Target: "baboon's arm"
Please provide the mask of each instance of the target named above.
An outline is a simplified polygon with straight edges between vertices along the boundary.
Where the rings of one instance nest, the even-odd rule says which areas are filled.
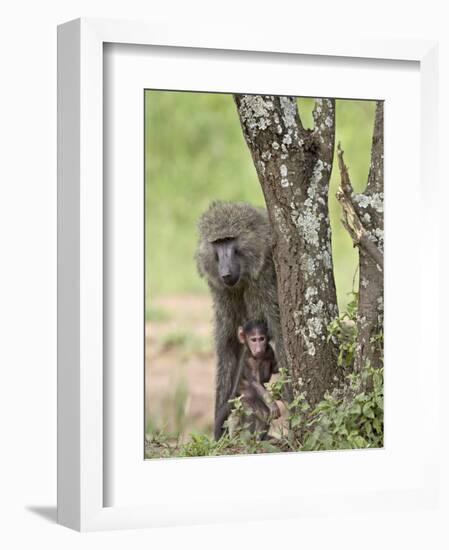
[[[237,330],[242,321],[244,314],[241,310],[241,304],[232,300],[225,292],[211,288],[212,293],[215,317],[215,344],[217,359],[216,384],[215,417],[215,427],[214,432],[216,440],[221,437],[223,430],[223,423],[227,416],[222,421],[222,414],[217,414],[226,410],[223,407],[230,398],[237,370],[241,347],[237,337]]]

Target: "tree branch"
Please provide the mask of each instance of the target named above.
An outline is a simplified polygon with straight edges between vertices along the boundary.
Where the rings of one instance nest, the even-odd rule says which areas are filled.
[[[341,221],[349,233],[353,241],[354,246],[358,246],[376,262],[379,267],[383,270],[383,254],[376,245],[370,238],[368,232],[361,221],[352,200],[353,188],[350,180],[348,171],[343,158],[344,153],[339,142],[338,147],[338,160],[341,177],[341,183],[336,195],[342,207],[344,219]]]

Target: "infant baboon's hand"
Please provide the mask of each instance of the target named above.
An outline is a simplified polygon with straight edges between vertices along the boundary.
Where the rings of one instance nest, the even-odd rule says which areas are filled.
[[[277,403],[274,402],[270,404],[270,415],[272,419],[276,419],[280,417],[281,415],[281,413]]]

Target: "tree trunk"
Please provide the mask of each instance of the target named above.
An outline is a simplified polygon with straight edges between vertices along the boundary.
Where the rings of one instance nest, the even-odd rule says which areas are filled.
[[[354,369],[358,372],[367,364],[376,368],[383,367],[383,285],[383,256],[384,240],[383,203],[384,199],[383,174],[383,102],[378,101],[376,105],[375,121],[372,145],[370,168],[366,190],[358,194],[354,193],[343,157],[343,151],[339,148],[338,154],[341,177],[341,185],[337,195],[343,209],[343,223],[350,234],[355,246],[359,247],[359,299],[357,319],[357,331],[358,337]]]
[[[333,384],[337,374],[336,345],[334,341],[327,342],[327,326],[338,314],[333,268],[330,225],[328,209],[328,194],[334,147],[335,119],[335,100],[317,99],[313,114],[315,125],[313,130],[303,129],[294,97],[234,95],[244,135],[252,156],[264,194],[274,235],[273,255],[276,269],[282,331],[287,365],[295,394],[305,391],[310,404],[315,404]]]

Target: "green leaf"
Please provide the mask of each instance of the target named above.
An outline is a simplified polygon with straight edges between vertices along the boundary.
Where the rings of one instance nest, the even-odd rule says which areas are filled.
[[[371,437],[373,433],[373,429],[371,423],[372,422],[366,421],[364,424],[364,428],[368,437]]]
[[[373,421],[373,426],[375,430],[378,434],[382,433],[382,423],[378,420],[380,419],[374,418]]]
[[[301,416],[299,415],[294,415],[296,416],[291,417],[290,422],[292,428],[294,428],[298,426],[301,422]]]
[[[341,349],[338,356],[337,363],[338,366],[342,366],[343,362],[343,349]]]
[[[363,448],[367,446],[367,444],[365,440],[362,436],[359,435],[354,438],[354,442],[358,448]]]
[[[260,443],[260,447],[266,451],[269,452],[279,452],[279,449],[274,445],[266,441],[261,441]]]
[[[374,419],[375,417],[374,413],[372,409],[372,404],[370,401],[363,406],[363,414],[368,418]]]
[[[349,410],[350,413],[352,414],[359,415],[362,413],[362,409],[359,403],[354,403]]]

